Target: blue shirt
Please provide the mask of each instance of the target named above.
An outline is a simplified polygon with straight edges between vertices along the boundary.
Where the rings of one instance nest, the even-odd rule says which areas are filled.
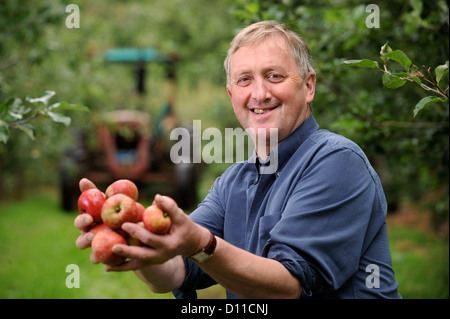
[[[280,143],[272,154],[278,154],[277,170],[272,174],[260,174],[258,169],[262,164],[254,158],[231,166],[215,182],[206,198],[190,216],[195,221],[226,241],[249,252],[279,261],[302,283],[302,297],[323,298],[400,298],[392,266],[385,219],[387,210],[387,204],[380,180],[361,149],[353,142],[341,136],[319,128],[312,114],[296,131]],[[172,293],[178,298],[196,298],[195,290],[205,288],[216,283],[199,266],[185,257],[187,275],[182,286]],[[228,291],[227,298],[237,298]]]

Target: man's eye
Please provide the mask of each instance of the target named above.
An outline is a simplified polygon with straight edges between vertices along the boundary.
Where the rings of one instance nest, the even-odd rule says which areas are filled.
[[[249,83],[250,81],[250,77],[242,77],[238,79],[237,84],[240,85],[245,85]]]
[[[284,77],[282,75],[278,74],[270,74],[266,77],[271,81],[274,82],[278,82],[282,81]]]

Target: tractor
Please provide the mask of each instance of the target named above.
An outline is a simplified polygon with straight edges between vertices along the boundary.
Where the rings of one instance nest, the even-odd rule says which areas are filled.
[[[173,108],[176,83],[175,68],[177,57],[172,54],[164,54],[152,48],[141,49],[135,48],[116,48],[106,51],[105,58],[107,62],[116,62],[135,65],[136,92],[142,96],[145,92],[146,66],[148,62],[160,63],[166,68],[166,78],[170,84],[170,88],[167,99],[161,106],[155,119],[145,112],[127,109],[112,110],[96,128],[97,148],[91,149],[87,146],[86,133],[79,129],[74,129],[73,135],[74,143],[64,151],[59,170],[61,202],[64,211],[73,211],[79,194],[78,181],[83,177],[90,179],[101,189],[119,179],[129,179],[137,185],[142,195],[151,195],[158,192],[170,195],[176,200],[179,206],[185,209],[192,209],[197,204],[197,179],[199,171],[198,165],[188,158],[179,163],[173,163],[170,158],[170,148],[176,141],[170,141],[167,136],[168,130],[178,125],[176,116]]]

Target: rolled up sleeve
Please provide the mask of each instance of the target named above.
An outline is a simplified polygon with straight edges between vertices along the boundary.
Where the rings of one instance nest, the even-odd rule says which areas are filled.
[[[280,220],[276,223],[270,232],[263,254],[282,263],[301,282],[303,289],[303,297],[329,290],[335,290],[342,286],[357,270],[373,205],[376,195],[375,186],[364,159],[360,155],[349,149],[341,149],[330,152],[326,152],[326,156],[319,156],[314,160],[314,165],[304,171],[281,214]]]

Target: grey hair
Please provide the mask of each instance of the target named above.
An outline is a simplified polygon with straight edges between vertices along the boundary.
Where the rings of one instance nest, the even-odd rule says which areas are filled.
[[[257,44],[269,38],[280,37],[285,40],[287,45],[290,49],[298,67],[299,75],[303,78],[305,78],[309,72],[315,72],[312,66],[310,49],[306,42],[303,41],[299,35],[292,31],[284,24],[279,23],[275,21],[261,21],[250,25],[240,31],[231,42],[224,63],[227,79],[227,85],[230,86],[230,67],[232,56],[240,47],[247,45],[252,45]]]

